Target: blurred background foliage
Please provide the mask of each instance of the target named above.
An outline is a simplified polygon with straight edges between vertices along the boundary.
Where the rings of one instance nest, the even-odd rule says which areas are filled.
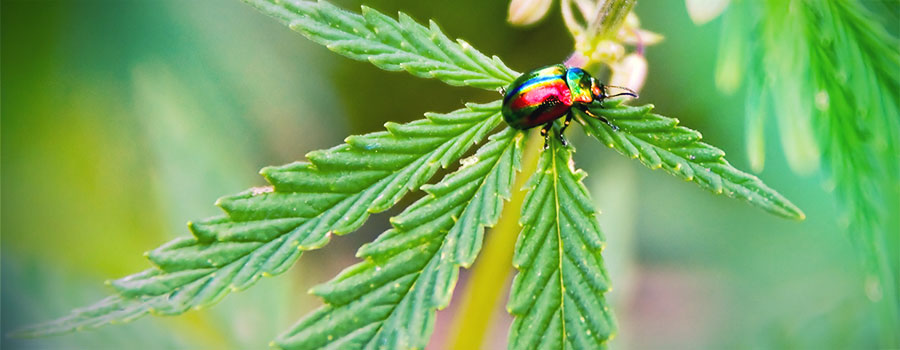
[[[0,31],[2,191],[2,252],[2,332],[65,314],[68,310],[97,300],[106,294],[100,282],[146,268],[142,253],[186,232],[185,221],[217,214],[215,198],[264,183],[257,169],[301,159],[306,152],[339,144],[346,135],[381,130],[384,122],[420,119],[424,111],[452,111],[464,101],[486,102],[500,97],[494,93],[455,87],[398,73],[390,73],[333,54],[235,0],[160,1],[140,0],[2,0]],[[797,223],[777,218],[739,202],[713,195],[618,155],[574,131],[570,139],[578,148],[575,161],[590,174],[586,182],[603,214],[599,218],[610,245],[604,253],[614,278],[613,302],[621,325],[614,348],[870,348],[878,346],[878,316],[865,294],[865,274],[843,228],[838,225],[836,200],[820,173],[795,176],[784,159],[780,143],[766,142],[768,158],[760,177],[804,209],[808,220]],[[335,239],[326,249],[306,254],[291,272],[229,297],[215,307],[172,318],[144,318],[128,325],[48,339],[1,339],[4,349],[165,348],[259,348],[320,302],[304,292],[352,263],[356,247],[383,231],[395,210],[372,218],[359,232]],[[716,90],[714,69],[720,45],[718,21],[698,27],[691,22],[681,1],[643,1],[635,8],[643,27],[667,38],[646,51],[650,71],[640,101],[657,105],[658,111],[704,133],[706,140],[726,150],[736,167],[751,168],[743,140],[745,100],[742,94],[726,95]],[[496,54],[518,71],[564,60],[573,46],[555,6],[547,20],[523,30],[505,24],[507,3],[470,0],[440,2],[371,0],[364,3],[389,14],[401,9],[419,20],[435,19],[449,35],[463,38],[485,53]],[[488,348],[505,348],[506,328],[510,320],[501,303]],[[454,308],[439,313],[433,344],[443,344]],[[898,5],[889,1],[884,22],[896,35]],[[766,125],[762,133],[773,139],[779,134],[775,125]],[[356,8],[363,1],[334,1],[343,8]]]

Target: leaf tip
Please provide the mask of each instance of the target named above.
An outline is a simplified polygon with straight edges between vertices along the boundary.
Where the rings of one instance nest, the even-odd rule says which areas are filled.
[[[799,222],[801,221],[805,221],[806,220],[806,216],[804,212],[799,208],[792,204],[793,203],[788,202],[787,205],[787,210],[790,215],[789,218]]]

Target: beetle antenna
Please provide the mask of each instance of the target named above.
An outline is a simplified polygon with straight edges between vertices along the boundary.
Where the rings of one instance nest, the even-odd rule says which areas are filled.
[[[627,91],[625,92],[624,92],[609,96],[606,97],[609,98],[626,95],[635,98],[639,98],[639,95],[633,90],[629,88],[620,86],[606,85],[606,87],[618,88],[619,89]]]

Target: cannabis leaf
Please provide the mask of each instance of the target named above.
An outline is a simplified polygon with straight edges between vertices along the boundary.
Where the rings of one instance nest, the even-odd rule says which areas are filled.
[[[473,104],[448,114],[426,114],[427,119],[402,124],[386,123],[387,131],[348,137],[345,144],[326,150],[310,152],[307,156],[310,162],[299,162],[279,167],[264,168],[261,172],[272,187],[254,189],[220,199],[217,203],[227,215],[189,224],[193,237],[181,237],[146,254],[156,266],[143,272],[110,282],[117,294],[88,307],[74,310],[69,316],[20,331],[22,335],[39,336],[133,320],[146,314],[174,315],[215,303],[230,292],[247,288],[263,275],[275,275],[286,271],[299,257],[302,251],[317,249],[328,243],[331,234],[346,234],[360,227],[370,213],[384,211],[398,202],[402,196],[424,184],[438,169],[449,165],[500,123],[499,102],[483,105]]]
[[[699,132],[678,125],[678,120],[651,113],[653,105],[634,107],[621,104],[622,100],[606,100],[603,107],[596,104],[591,108],[592,112],[603,116],[619,127],[619,131],[614,131],[604,123],[594,118],[582,116],[578,119],[584,126],[585,132],[624,155],[638,159],[650,169],[663,169],[673,175],[694,183],[714,193],[744,200],[755,206],[772,213],[786,218],[802,220],[805,216],[801,210],[781,195],[767,186],[755,176],[738,170],[724,159],[725,153],[719,149],[700,141],[702,136]]]
[[[510,69],[496,56],[489,58],[476,50],[463,40],[451,41],[432,20],[427,27],[422,26],[401,11],[398,21],[363,5],[361,15],[342,10],[327,2],[272,0],[243,0],[266,14],[276,18],[308,38],[326,46],[332,51],[356,60],[371,62],[382,69],[390,71],[404,70],[416,76],[424,78],[435,78],[454,86],[470,86],[493,90],[505,87],[520,74]]]
[[[457,171],[447,176],[440,183],[422,187],[428,194],[391,220],[394,228],[360,249],[359,254],[365,261],[347,269],[330,282],[313,288],[313,293],[323,298],[329,304],[310,314],[274,342],[278,347],[296,349],[394,349],[425,348],[433,328],[436,309],[442,309],[449,304],[460,266],[469,266],[480,249],[485,226],[491,226],[497,221],[504,201],[510,199],[510,189],[520,162],[523,134],[509,128],[495,135]]]
[[[603,295],[610,290],[608,277],[600,253],[604,246],[604,239],[595,216],[596,211],[586,189],[581,181],[586,175],[582,170],[575,170],[572,158],[573,148],[562,146],[558,139],[553,138],[548,149],[541,156],[537,171],[528,182],[529,191],[523,203],[520,222],[523,227],[516,245],[513,263],[520,272],[514,279],[507,308],[516,317],[510,329],[509,349],[597,349],[603,347],[615,328],[615,322]]]
[[[421,188],[427,194],[391,220],[393,228],[358,250],[364,261],[343,271],[334,279],[311,290],[327,302],[274,341],[281,348],[375,349],[424,348],[433,330],[436,310],[448,306],[460,268],[471,266],[481,248],[485,229],[496,224],[521,162],[524,133],[508,128],[497,133],[457,170],[433,185],[424,185],[439,169],[448,167],[501,123],[501,101],[481,105],[473,104],[448,114],[426,114],[426,119],[404,124],[386,123],[387,131],[348,137],[343,145],[307,154],[308,161],[261,170],[270,186],[252,189],[217,201],[226,215],[189,224],[193,236],[177,239],[146,254],[156,267],[109,283],[117,294],[66,317],[22,331],[28,335],[44,335],[132,320],[148,313],[171,315],[210,305],[232,291],[248,288],[261,276],[283,273],[306,251],[323,247],[333,234],[346,234],[359,228],[371,213],[381,212],[396,204],[406,193]],[[616,327],[603,295],[610,289],[600,252],[604,243],[589,196],[581,181],[585,173],[574,170],[572,151],[554,138],[530,181],[521,220],[524,227],[516,245],[514,264],[520,271],[512,287],[508,310],[517,317],[510,332],[511,349],[567,347],[602,348]],[[490,59],[461,41],[450,41],[432,21],[427,29],[401,13],[398,21],[365,7],[359,16],[323,2],[295,2],[275,0],[244,0],[335,52],[393,71],[404,70],[420,77],[435,78],[447,83],[491,89],[506,86],[518,75],[495,57]],[[652,107],[626,107],[618,101],[606,101],[606,107],[592,109],[621,127],[615,132],[591,118],[580,118],[587,132],[614,148],[654,168],[662,168],[713,191],[741,198],[781,216],[803,218],[799,209],[755,178],[730,167],[720,150],[699,141],[700,133],[677,126],[676,120],[649,113]]]

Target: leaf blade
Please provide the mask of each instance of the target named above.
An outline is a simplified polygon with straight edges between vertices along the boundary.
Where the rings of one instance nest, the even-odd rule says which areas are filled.
[[[593,105],[590,112],[607,118],[613,124],[620,127],[620,131],[615,131],[598,119],[580,115],[578,119],[587,134],[594,137],[624,155],[637,159],[643,164],[653,169],[662,169],[675,176],[694,183],[712,192],[743,200],[754,206],[779,216],[802,221],[806,217],[801,210],[783,196],[766,185],[757,177],[739,170],[725,160],[723,151],[701,141],[701,136],[699,132],[678,125],[678,120],[651,113],[652,105],[636,107],[622,105],[620,100],[604,101],[604,107]]]
[[[535,349],[604,348],[616,328],[616,324],[603,295],[610,290],[608,279],[600,253],[604,245],[604,238],[595,217],[596,213],[587,191],[581,182],[585,173],[575,169],[572,160],[572,149],[561,145],[558,139],[551,138],[549,149],[541,155],[537,171],[526,186],[529,190],[522,207],[521,223],[523,227],[516,245],[513,263],[519,272],[514,279],[507,308],[515,318],[509,332],[509,349]]]
[[[350,142],[330,149],[310,152],[308,162],[298,162],[279,167],[268,167],[261,171],[271,187],[250,190],[220,199],[217,203],[227,215],[188,224],[193,236],[179,238],[145,254],[156,266],[140,273],[108,282],[118,294],[59,319],[16,331],[18,336],[43,336],[131,320],[147,314],[175,315],[211,305],[231,292],[248,288],[261,277],[283,273],[297,260],[303,251],[320,248],[328,243],[332,234],[346,234],[361,226],[371,213],[383,211],[397,203],[405,194],[420,187],[440,169],[460,157],[472,145],[483,138],[501,122],[499,103],[470,104],[465,108],[446,114],[428,114],[427,119],[400,125],[388,125],[389,131],[357,136],[370,141],[365,143]],[[423,141],[410,135],[432,135],[432,139]],[[433,137],[443,141],[432,148]]]
[[[419,24],[407,15],[401,12],[396,20],[364,5],[360,14],[344,11],[325,1],[242,0],[260,11],[279,20],[295,31],[339,54],[355,60],[368,61],[382,69],[390,71],[406,71],[420,78],[434,78],[454,86],[471,86],[491,90],[505,87],[519,75],[494,56],[489,57],[474,49],[467,42],[460,40],[455,41],[448,39],[432,20],[427,27]]]
[[[475,154],[479,161],[469,162],[437,184],[423,188],[429,193],[392,220],[395,229],[386,231],[373,242],[363,246],[358,253],[367,260],[347,269],[328,283],[315,287],[312,292],[326,300],[327,305],[300,320],[292,329],[279,336],[275,343],[278,347],[296,349],[338,348],[344,349],[395,348],[424,348],[433,329],[435,310],[448,306],[460,266],[469,265],[480,247],[460,246],[461,242],[480,242],[485,228],[496,223],[502,206],[513,183],[515,170],[520,166],[522,133],[509,128],[495,135]]]

